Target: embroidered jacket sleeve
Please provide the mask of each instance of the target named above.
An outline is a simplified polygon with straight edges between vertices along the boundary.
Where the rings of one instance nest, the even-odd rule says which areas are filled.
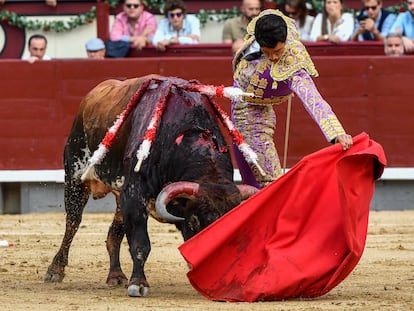
[[[305,108],[318,125],[328,141],[331,141],[340,134],[345,134],[345,131],[330,106],[322,97],[316,87],[312,79],[305,70],[300,70],[290,77],[288,81],[290,89],[300,98]]]

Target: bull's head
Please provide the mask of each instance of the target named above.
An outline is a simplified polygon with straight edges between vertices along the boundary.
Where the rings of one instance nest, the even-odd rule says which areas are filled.
[[[170,184],[163,188],[157,197],[155,205],[158,216],[165,221],[171,223],[175,223],[177,227],[182,233],[185,241],[212,223],[227,212],[258,191],[255,187],[245,185],[225,184],[201,184],[193,182],[185,182],[183,181]],[[167,205],[169,208],[172,212],[167,211]]]

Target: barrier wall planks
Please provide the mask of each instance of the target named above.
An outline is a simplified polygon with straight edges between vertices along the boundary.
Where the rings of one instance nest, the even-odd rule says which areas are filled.
[[[187,79],[196,79],[205,84],[232,85],[231,68],[231,57],[191,57],[187,59],[168,57],[163,58],[137,58],[97,60],[56,60],[31,64],[18,60],[0,60],[0,170],[32,170],[61,169],[63,146],[79,104],[83,96],[98,83],[109,78],[124,79],[154,73],[181,77]],[[392,58],[381,56],[341,56],[339,57],[317,57],[313,58],[320,75],[315,81],[321,93],[330,104],[350,134],[355,135],[363,131],[382,144],[387,155],[389,167],[414,167],[414,125],[411,120],[414,110],[411,85],[414,78],[414,57]],[[288,165],[291,166],[304,156],[328,145],[315,123],[310,118],[298,99],[294,97],[291,123],[288,158]],[[275,107],[278,117],[277,133],[275,140],[281,154],[283,149],[286,104]],[[229,113],[229,100],[219,100],[225,108]]]

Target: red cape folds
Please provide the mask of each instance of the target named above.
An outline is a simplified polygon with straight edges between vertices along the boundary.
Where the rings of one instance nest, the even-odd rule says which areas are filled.
[[[366,133],[354,137],[354,147],[344,152],[339,144],[331,146],[305,157],[287,173],[183,244],[178,248],[192,268],[187,275],[194,288],[209,299],[229,301],[245,301],[278,300],[299,297],[315,297],[325,294],[345,279],[357,264],[362,255],[365,245],[370,205],[374,190],[374,181],[382,175],[386,160],[382,146],[370,139]]]

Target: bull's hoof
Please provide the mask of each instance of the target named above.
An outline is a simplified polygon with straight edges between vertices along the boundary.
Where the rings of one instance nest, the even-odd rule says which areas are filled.
[[[122,272],[113,272],[109,274],[106,283],[110,286],[119,286],[117,285],[125,286],[125,288],[128,284],[128,280],[124,273]]]
[[[149,292],[149,287],[142,284],[138,285],[133,284],[128,286],[128,295],[131,297],[144,297],[148,296]]]
[[[45,275],[44,278],[44,282],[56,283],[61,282],[62,282],[65,275],[63,272],[61,273],[55,271],[50,268],[48,268],[48,270]]]

